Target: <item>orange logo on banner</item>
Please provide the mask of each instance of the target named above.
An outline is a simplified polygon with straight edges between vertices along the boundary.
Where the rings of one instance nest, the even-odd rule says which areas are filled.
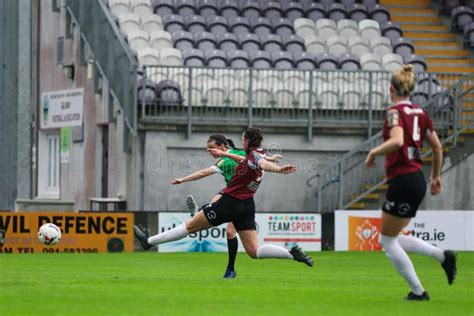
[[[5,243],[0,249],[0,253],[85,253],[108,252],[133,252],[133,213],[114,213],[82,212],[78,213],[66,212],[0,212],[0,229],[5,230]],[[62,235],[61,240],[57,245],[47,246],[38,242],[38,230],[40,226],[49,222],[54,223],[61,229]]]
[[[380,232],[380,218],[357,217],[353,216],[349,216],[348,221],[348,234],[349,238],[348,249],[350,251],[378,251],[382,249],[382,248],[378,241],[379,236]]]

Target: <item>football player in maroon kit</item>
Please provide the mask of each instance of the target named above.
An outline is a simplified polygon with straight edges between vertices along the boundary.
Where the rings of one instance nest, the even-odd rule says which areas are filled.
[[[146,250],[155,245],[181,239],[193,233],[229,222],[232,222],[239,235],[246,252],[251,258],[258,259],[272,258],[291,259],[304,263],[309,266],[313,266],[313,260],[296,245],[289,250],[279,246],[268,244],[259,245],[257,235],[255,221],[255,204],[253,198],[262,180],[264,171],[285,174],[290,174],[296,172],[296,166],[292,165],[279,166],[265,159],[260,149],[263,138],[260,128],[247,128],[242,135],[242,147],[248,156],[244,157],[215,149],[207,150],[215,156],[227,157],[239,162],[228,185],[223,191],[223,196],[216,202],[205,206],[191,218],[184,223],[170,230],[150,237],[138,227],[134,225],[134,232],[142,247]]]
[[[384,143],[370,151],[366,159],[366,165],[370,168],[375,166],[375,158],[379,155],[385,155],[385,165],[388,183],[388,189],[385,202],[382,207],[381,229],[380,242],[384,249],[388,258],[396,269],[410,285],[411,291],[405,299],[410,300],[430,300],[429,295],[424,289],[406,252],[413,252],[432,257],[441,263],[450,285],[453,283],[456,273],[456,253],[448,250],[444,251],[423,240],[412,236],[400,234],[402,230],[416,214],[417,210],[425,195],[427,188],[425,178],[421,170],[422,166],[421,152],[424,141],[428,140],[433,153],[433,162],[431,176],[431,194],[436,195],[443,191],[440,176],[442,161],[443,149],[428,113],[417,105],[410,102],[410,96],[415,87],[415,76],[412,65],[405,65],[394,73],[391,80],[390,94],[393,105],[388,108],[383,131]]]

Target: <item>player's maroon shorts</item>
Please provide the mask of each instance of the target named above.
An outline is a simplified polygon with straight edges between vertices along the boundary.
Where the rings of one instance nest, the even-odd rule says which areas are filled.
[[[391,179],[388,183],[388,190],[386,195],[386,199],[381,210],[392,215],[404,218],[411,218],[416,216],[416,213],[426,193],[427,187],[425,178],[421,170],[416,172],[401,175]]]

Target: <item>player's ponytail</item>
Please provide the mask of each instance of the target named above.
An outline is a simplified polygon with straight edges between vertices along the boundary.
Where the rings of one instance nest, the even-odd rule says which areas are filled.
[[[413,91],[415,87],[416,80],[415,79],[415,75],[413,71],[414,68],[412,64],[403,65],[403,66],[393,74],[391,81],[391,85],[393,86],[394,90],[396,96],[401,97],[409,97]]]
[[[261,144],[263,139],[263,135],[260,129],[258,128],[247,128],[244,132],[244,138],[248,140],[248,144],[247,153],[250,153],[250,151],[261,147]]]
[[[235,150],[237,150],[237,149],[235,145],[235,144],[232,139],[226,139],[227,142],[229,147],[230,147]]]

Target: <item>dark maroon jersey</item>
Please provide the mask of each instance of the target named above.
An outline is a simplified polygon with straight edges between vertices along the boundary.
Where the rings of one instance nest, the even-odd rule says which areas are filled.
[[[432,121],[427,112],[417,105],[406,100],[388,108],[383,131],[383,136],[384,142],[390,138],[390,131],[392,127],[398,126],[402,128],[404,133],[404,141],[403,146],[396,151],[386,155],[385,166],[388,180],[400,175],[415,172],[422,168],[421,152],[425,137],[434,131]]]
[[[241,200],[252,198],[256,192],[262,180],[263,175],[263,171],[259,168],[258,163],[260,159],[264,159],[264,152],[260,148],[249,153],[237,166],[228,186],[224,189],[224,193]]]

